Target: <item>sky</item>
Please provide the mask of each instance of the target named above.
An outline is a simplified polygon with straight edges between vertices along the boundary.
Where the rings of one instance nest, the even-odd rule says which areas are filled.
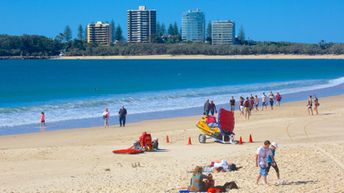
[[[157,10],[157,20],[166,24],[177,22],[180,27],[181,17],[184,12],[190,9],[200,8],[205,14],[207,21],[229,19],[235,21],[236,25],[236,32],[238,32],[240,25],[244,27],[246,38],[258,41],[282,41],[312,43],[317,43],[321,40],[332,42],[344,42],[344,0],[0,0],[0,34],[9,34],[13,35],[30,34],[35,34],[44,35],[53,38],[59,33],[64,31],[65,25],[70,25],[73,31],[73,35],[75,38],[77,31],[78,24],[85,26],[90,22],[115,20],[116,25],[120,24],[123,30],[124,36],[127,37],[127,9],[137,9],[139,5],[144,5],[148,8]]]

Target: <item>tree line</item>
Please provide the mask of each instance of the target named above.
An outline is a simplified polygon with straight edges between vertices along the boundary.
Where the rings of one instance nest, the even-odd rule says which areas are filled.
[[[67,56],[97,56],[120,55],[213,55],[240,55],[273,54],[293,54],[300,55],[304,54],[309,55],[336,54],[334,55],[344,54],[344,43],[328,43],[323,40],[316,44],[293,43],[287,42],[254,42],[245,40],[245,32],[241,25],[237,38],[236,45],[211,45],[211,23],[208,24],[206,36],[206,43],[201,43],[183,42],[181,36],[181,32],[176,22],[172,23],[167,26],[163,23],[157,22],[156,31],[152,43],[126,43],[122,33],[122,29],[120,25],[115,25],[114,20],[110,24],[112,27],[112,39],[117,43],[110,46],[103,46],[95,44],[90,44],[86,42],[87,33],[85,28],[80,24],[77,29],[77,35],[73,39],[72,29],[68,26],[54,38],[50,38],[38,35],[24,35],[20,36],[0,35],[0,57],[8,57],[17,56],[21,57],[38,56],[57,56],[61,53]]]

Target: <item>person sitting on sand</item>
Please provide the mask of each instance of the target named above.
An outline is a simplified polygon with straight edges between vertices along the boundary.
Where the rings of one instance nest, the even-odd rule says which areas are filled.
[[[158,138],[154,138],[153,137],[152,146],[154,150],[158,150],[159,149],[158,145],[159,146]]]
[[[198,192],[207,191],[205,186],[204,179],[208,179],[208,176],[207,176],[202,173],[203,171],[202,167],[198,166],[196,166],[193,172],[193,175],[190,182],[190,187],[189,185],[188,190],[194,192]]]

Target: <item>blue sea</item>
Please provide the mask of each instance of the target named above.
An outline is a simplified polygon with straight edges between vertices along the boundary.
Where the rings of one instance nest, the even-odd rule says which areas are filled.
[[[35,132],[39,130],[40,112],[45,111],[48,130],[97,126],[102,125],[101,115],[105,107],[110,108],[110,116],[113,115],[112,124],[118,123],[116,116],[119,108],[123,105],[127,108],[129,114],[128,121],[132,121],[184,115],[201,114],[201,108],[207,98],[214,100],[216,104],[227,104],[230,96],[238,97],[253,94],[260,96],[262,92],[279,92],[285,96],[290,96],[288,101],[306,99],[308,94],[317,94],[321,96],[330,96],[344,93],[343,85],[344,81],[344,60],[304,60],[280,60],[276,59],[268,60],[261,59],[257,60],[179,60],[174,60],[0,60],[0,135]],[[297,93],[305,93],[303,96]]]

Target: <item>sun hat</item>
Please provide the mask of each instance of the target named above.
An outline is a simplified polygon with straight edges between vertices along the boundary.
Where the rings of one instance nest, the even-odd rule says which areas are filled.
[[[278,144],[276,142],[272,142],[271,145],[271,146],[275,146],[273,147],[278,148]]]

